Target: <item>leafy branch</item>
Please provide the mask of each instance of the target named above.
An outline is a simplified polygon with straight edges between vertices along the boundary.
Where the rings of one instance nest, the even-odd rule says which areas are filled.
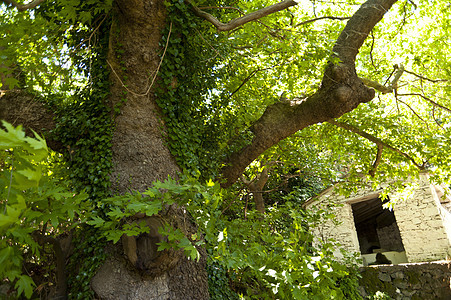
[[[230,155],[221,171],[223,177],[227,181],[222,185],[225,187],[230,186],[244,171],[246,167],[268,148],[298,131],[317,123],[334,119],[354,109],[361,103],[369,102],[374,98],[375,92],[363,84],[361,79],[357,77],[355,67],[355,60],[360,48],[373,28],[397,0],[369,0],[363,4],[350,19],[338,38],[332,50],[332,55],[324,73],[321,85],[315,94],[311,95],[303,101],[295,105],[285,102],[278,102],[268,106],[263,114],[250,128],[254,136],[252,142]]]

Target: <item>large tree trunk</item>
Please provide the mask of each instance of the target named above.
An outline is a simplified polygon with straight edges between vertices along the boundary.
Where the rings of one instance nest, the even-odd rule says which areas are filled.
[[[162,135],[164,124],[152,90],[148,92],[148,88],[159,63],[162,50],[159,46],[162,30],[166,24],[166,13],[162,0],[116,0],[108,56],[108,63],[112,69],[111,76],[111,106],[120,108],[120,113],[114,117],[116,127],[113,139],[113,165],[112,184],[114,193],[125,193],[132,190],[143,191],[156,180],[163,180],[170,176],[175,177],[180,170],[165,143]],[[154,251],[158,234],[136,238],[122,238],[123,248],[117,247],[111,250],[111,255],[92,280],[92,288],[101,299],[208,299],[208,289],[205,265],[205,251],[201,251],[202,257],[200,262],[189,261],[181,252],[167,251],[162,253]],[[190,220],[181,209],[170,208],[171,219]],[[153,231],[166,220],[159,218],[146,218]],[[187,230],[185,225],[186,234],[193,233],[195,228],[192,223]]]

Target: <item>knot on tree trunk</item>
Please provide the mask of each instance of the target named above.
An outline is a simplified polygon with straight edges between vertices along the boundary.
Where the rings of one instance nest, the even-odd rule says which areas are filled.
[[[132,222],[140,226],[146,226],[149,228],[149,232],[135,236],[128,236],[124,234],[122,237],[123,250],[131,264],[144,275],[152,277],[157,277],[176,266],[183,253],[181,250],[167,249],[162,251],[158,251],[158,243],[168,241],[166,236],[162,236],[157,230],[166,224],[166,221],[160,217],[156,216],[149,217],[145,216],[135,220]]]
[[[329,107],[330,114],[330,118],[336,118],[356,108],[361,103],[366,103],[372,100],[375,95],[374,89],[367,87],[357,75],[353,64],[352,65],[341,63],[330,63],[326,68],[325,72],[319,93],[322,94],[322,100],[326,107]]]

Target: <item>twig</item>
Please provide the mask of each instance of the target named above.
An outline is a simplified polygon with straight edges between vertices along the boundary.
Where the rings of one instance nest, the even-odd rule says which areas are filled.
[[[217,54],[218,55],[224,60],[226,60],[219,52],[216,48],[215,48],[207,41],[206,41],[199,31],[196,28],[196,31],[203,41],[209,46],[210,46],[210,48],[214,50]]]
[[[415,166],[421,170],[424,169],[424,165],[425,164],[421,165],[418,163],[411,157],[407,154],[392,146],[378,138],[371,135],[363,131],[352,125],[334,120],[327,121],[331,124],[357,134],[366,139],[378,145],[381,145],[403,156],[412,162]]]
[[[373,54],[372,55],[374,48],[375,39],[374,35],[373,30],[370,32],[372,40],[370,51],[369,55],[370,54],[371,63],[376,71],[377,71],[377,68],[374,63]]]
[[[429,127],[426,121],[417,113],[415,111],[409,104],[401,100],[397,97],[396,96],[396,100],[400,102],[409,108],[415,116],[416,116],[423,122],[424,122],[428,130],[429,130]]]
[[[398,96],[418,96],[426,100],[432,104],[434,106],[436,106],[445,110],[449,112],[451,112],[451,109],[448,108],[444,106],[437,103],[431,99],[427,97],[422,94],[418,93],[406,93],[404,94],[398,94]]]
[[[283,63],[278,63],[280,64],[273,65],[273,66],[261,69],[257,69],[251,72],[243,81],[238,88],[233,91],[229,96],[228,99],[230,99],[235,93],[239,91],[239,89],[251,79],[257,72],[269,70],[274,68],[280,65],[285,64]],[[290,62],[289,60],[288,62]],[[287,63],[286,61],[285,63]]]
[[[435,108],[437,107],[433,106],[432,109],[432,115],[434,120],[437,125],[443,129],[445,128],[438,122],[438,121],[435,115]]]
[[[421,79],[435,83],[440,82],[447,82],[450,80],[442,79],[431,79],[421,75],[415,73],[411,71],[405,70],[403,70],[407,73],[415,76]]]
[[[344,17],[326,16],[321,16],[323,17],[319,17],[307,20],[299,23],[294,26],[294,27],[298,27],[310,23],[325,19],[338,20],[347,20],[351,18],[349,17]]]

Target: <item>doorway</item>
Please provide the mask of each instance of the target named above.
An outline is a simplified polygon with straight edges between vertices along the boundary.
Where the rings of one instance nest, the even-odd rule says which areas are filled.
[[[407,262],[400,232],[395,217],[394,212],[384,208],[383,204],[390,200],[383,201],[377,197],[371,199],[351,204],[355,225],[359,242],[360,251],[363,257],[366,258],[367,264],[378,263],[383,264]],[[378,259],[376,263],[376,255]]]

